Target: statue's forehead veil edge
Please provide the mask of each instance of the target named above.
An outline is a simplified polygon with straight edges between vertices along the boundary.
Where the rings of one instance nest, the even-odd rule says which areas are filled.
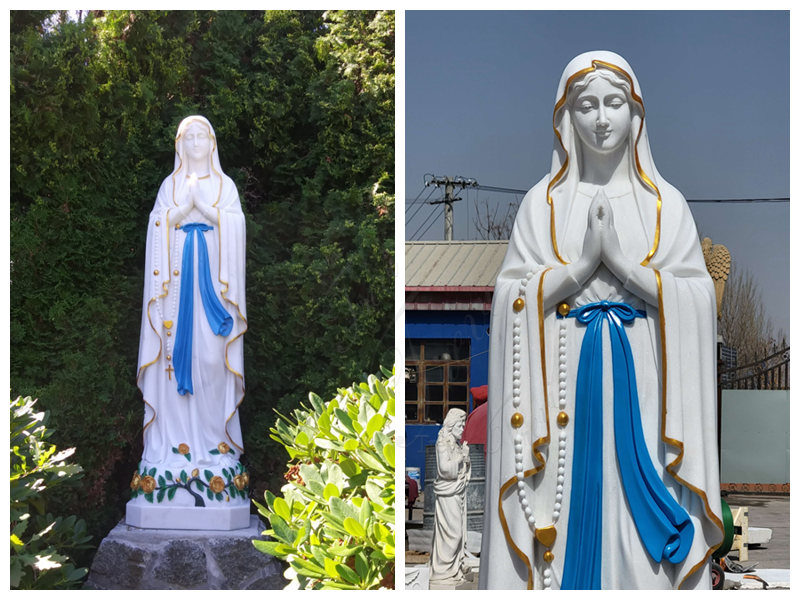
[[[628,62],[621,56],[611,51],[597,50],[583,53],[573,58],[567,65],[562,73],[559,83],[555,101],[556,105],[563,105],[568,87],[574,81],[597,68],[607,68],[626,78],[631,82],[633,98],[641,104],[641,89],[634,73]]]
[[[177,129],[175,140],[177,141],[191,124],[198,122],[206,126],[211,136],[216,138],[213,127],[206,117],[199,115],[191,115],[184,118],[180,123]]]

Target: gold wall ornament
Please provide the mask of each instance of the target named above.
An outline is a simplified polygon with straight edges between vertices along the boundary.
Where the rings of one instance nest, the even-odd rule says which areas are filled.
[[[511,425],[514,429],[521,427],[524,421],[524,418],[522,414],[517,412],[512,415],[511,420]]]
[[[566,427],[566,426],[569,422],[569,417],[567,413],[563,411],[562,411],[558,413],[557,418],[557,424],[561,427]]]
[[[158,269],[157,269],[153,271],[154,276],[158,276],[160,272],[159,271]]]
[[[179,270],[175,269],[173,272],[173,275],[178,276],[179,274]]]
[[[514,312],[519,312],[524,309],[525,305],[525,302],[523,298],[519,297],[513,302],[512,308],[513,307]]]
[[[171,320],[167,320],[163,321],[163,324],[166,329],[171,329],[173,325],[173,321]]]

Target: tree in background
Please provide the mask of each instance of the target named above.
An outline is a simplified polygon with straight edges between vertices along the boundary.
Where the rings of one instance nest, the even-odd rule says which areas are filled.
[[[763,358],[786,345],[784,332],[782,330],[775,333],[772,324],[765,311],[760,291],[751,274],[746,268],[738,267],[734,261],[724,292],[718,323],[718,332],[722,337],[724,344],[737,350],[737,363],[741,366]]]
[[[264,436],[274,422],[274,407],[288,413],[312,390],[333,394],[338,384],[393,363],[394,297],[394,12],[387,11],[89,11],[80,23],[49,11],[12,11],[10,21],[11,75],[11,392],[36,397],[51,414],[58,446],[77,446],[76,458],[87,470],[82,489],[64,494],[65,512],[83,515],[94,535],[102,537],[122,516],[128,483],[141,452],[142,400],[134,383],[140,320],[146,223],[161,179],[171,170],[175,127],[186,114],[203,114],[212,122],[225,153],[221,161],[239,189],[247,220],[248,332],[245,338],[246,397],[240,412],[255,498],[278,486],[283,469],[275,444]]]

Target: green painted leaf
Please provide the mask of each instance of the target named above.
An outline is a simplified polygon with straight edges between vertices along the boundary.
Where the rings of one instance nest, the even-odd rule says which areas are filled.
[[[172,447],[171,449],[173,453],[178,454],[179,452],[177,447]]]
[[[149,493],[145,493],[145,498],[147,502],[153,503],[153,493],[151,492]]]
[[[213,449],[209,451],[209,454],[214,455],[219,455],[220,453],[220,451],[216,449]]]
[[[210,482],[214,475],[213,476],[213,472],[207,469],[205,470],[204,471],[204,475],[206,479],[206,481],[209,481]]]
[[[209,500],[213,500],[214,498],[214,494],[211,490],[211,489],[207,487],[206,490],[206,494]]]
[[[158,503],[162,502],[166,493],[166,488],[162,488],[158,490],[157,496],[156,498]]]
[[[168,500],[172,500],[173,499],[178,488],[176,486],[172,486],[168,488],[167,495]]]
[[[172,482],[173,480],[173,476],[171,472],[172,471],[166,470],[164,476],[166,480]]]
[[[215,494],[215,497],[217,501],[222,501],[224,497],[222,493],[223,492],[219,492]]]
[[[184,455],[187,460],[187,461],[191,462],[191,453],[187,453]]]
[[[150,469],[150,470],[148,473],[149,476],[154,477],[156,474],[157,469],[154,467]]]
[[[166,482],[163,476],[159,475],[157,479],[159,488],[160,487],[164,487],[166,486]]]
[[[188,481],[188,475],[185,470],[182,470],[179,476],[180,480],[185,483]]]

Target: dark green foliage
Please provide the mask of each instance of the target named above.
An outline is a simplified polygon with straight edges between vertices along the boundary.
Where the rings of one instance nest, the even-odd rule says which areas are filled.
[[[394,16],[392,12],[232,11],[90,11],[82,23],[54,19],[55,28],[44,27],[47,11],[11,12],[11,383],[14,393],[35,395],[51,413],[59,445],[77,446],[77,459],[87,469],[83,488],[63,496],[69,511],[85,515],[93,533],[102,536],[121,516],[130,479],[140,458],[143,406],[135,382],[141,309],[146,222],[161,181],[172,170],[174,133],[182,117],[198,113],[207,116],[216,129],[223,169],[236,181],[248,221],[247,291],[249,331],[245,337],[246,397],[241,409],[247,462],[256,498],[279,483],[282,466],[275,444],[265,440],[275,409],[290,411],[311,389],[331,394],[339,381],[354,380],[393,361],[394,175]]]

